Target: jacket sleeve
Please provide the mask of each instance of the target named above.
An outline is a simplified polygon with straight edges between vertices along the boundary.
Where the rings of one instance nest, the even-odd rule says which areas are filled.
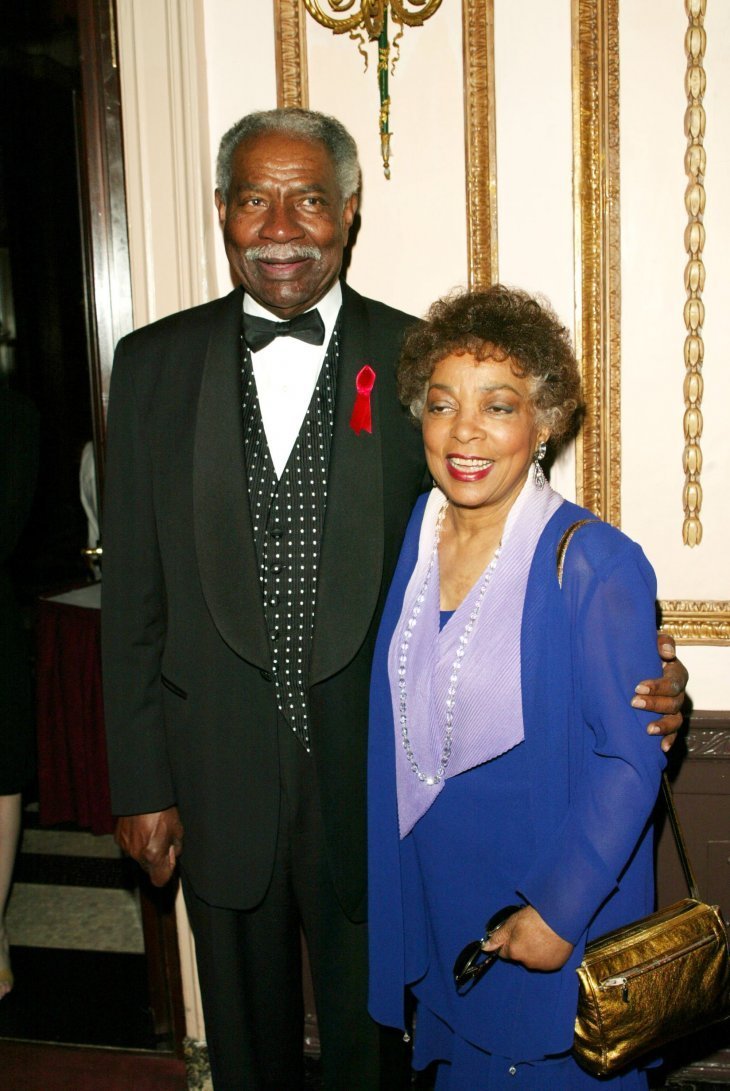
[[[105,718],[113,811],[118,814],[139,814],[163,809],[176,802],[166,752],[160,669],[166,629],[165,587],[156,531],[153,472],[145,432],[145,422],[136,387],[133,355],[125,338],[117,348],[112,374],[108,419],[103,533],[102,652]]]
[[[571,736],[571,760],[578,763],[567,812],[520,886],[521,893],[559,935],[574,944],[586,930],[595,913],[616,888],[654,808],[665,759],[659,738],[645,733],[653,715],[631,708],[630,698],[638,678],[657,677],[662,672],[656,648],[655,575],[639,547],[605,525],[583,530],[570,547],[563,591],[572,620],[574,671],[577,686],[576,719]],[[598,556],[587,540],[598,541]],[[609,550],[601,549],[608,540]]]

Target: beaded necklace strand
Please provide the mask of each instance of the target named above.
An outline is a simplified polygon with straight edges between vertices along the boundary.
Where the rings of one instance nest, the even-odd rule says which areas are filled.
[[[449,686],[447,692],[444,737],[440,758],[435,772],[431,775],[424,773],[414,755],[408,731],[407,696],[407,672],[409,645],[423,605],[437,558],[442,528],[448,503],[442,505],[437,518],[434,535],[434,542],[429,564],[420,589],[401,637],[398,672],[399,716],[402,744],[412,772],[417,776],[418,780],[428,786],[438,785],[444,777],[451,756],[454,712],[459,675],[467,647],[501,551],[501,543],[483,574],[478,592],[459,642],[451,671]]]

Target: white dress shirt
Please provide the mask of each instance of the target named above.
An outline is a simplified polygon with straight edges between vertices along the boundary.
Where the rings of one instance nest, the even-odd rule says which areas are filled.
[[[322,346],[308,344],[293,336],[277,337],[267,346],[252,354],[252,363],[261,414],[267,441],[277,477],[281,476],[297,438],[319,376],[342,303],[341,284],[337,281],[316,306],[326,327]],[[275,321],[281,320],[245,293],[243,305],[244,312]]]

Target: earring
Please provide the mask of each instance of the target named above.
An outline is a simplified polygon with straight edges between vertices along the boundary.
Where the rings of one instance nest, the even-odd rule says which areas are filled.
[[[534,481],[537,488],[541,489],[545,486],[546,478],[540,462],[546,457],[547,445],[544,441],[539,444],[533,456],[534,468]]]

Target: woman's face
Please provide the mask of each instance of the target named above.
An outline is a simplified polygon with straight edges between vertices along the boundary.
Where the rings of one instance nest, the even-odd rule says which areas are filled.
[[[431,475],[454,506],[473,509],[493,506],[509,510],[524,485],[537,445],[548,438],[548,429],[537,426],[531,399],[532,378],[515,375],[509,360],[499,361],[488,359],[479,362],[470,354],[448,356],[436,365],[429,381],[422,422],[426,458]]]

